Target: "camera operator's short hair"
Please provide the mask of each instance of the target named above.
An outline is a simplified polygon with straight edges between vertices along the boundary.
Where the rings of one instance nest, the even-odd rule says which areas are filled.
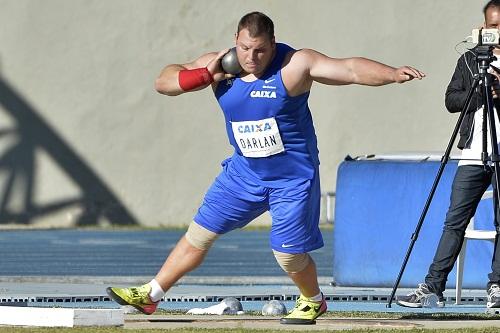
[[[491,0],[484,6],[483,11],[484,16],[486,16],[486,14],[487,10],[491,7],[499,7],[500,9],[500,0]]]
[[[249,33],[251,37],[256,37],[264,35],[268,36],[271,41],[274,37],[274,25],[272,20],[266,15],[260,12],[255,11],[247,14],[242,17],[239,22],[238,25],[237,33],[244,29],[248,29]]]

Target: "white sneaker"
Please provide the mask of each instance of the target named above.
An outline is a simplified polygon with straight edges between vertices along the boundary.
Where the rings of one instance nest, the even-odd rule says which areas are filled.
[[[429,290],[428,286],[424,283],[420,283],[417,288],[417,289],[405,296],[401,296],[397,297],[396,304],[406,307],[417,308],[425,307],[426,308],[441,308],[445,306],[444,300],[440,300],[438,296],[434,293]]]
[[[500,308],[500,286],[497,284],[492,284],[488,290],[488,297],[487,308]]]

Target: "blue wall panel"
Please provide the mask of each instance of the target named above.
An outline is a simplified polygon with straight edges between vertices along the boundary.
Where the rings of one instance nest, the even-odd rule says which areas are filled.
[[[339,286],[353,286],[392,287],[400,269],[412,236],[440,165],[438,161],[424,161],[366,160],[362,161],[344,161],[339,167],[337,179],[335,210],[335,221],[333,233],[333,277]],[[431,262],[440,237],[449,203],[451,184],[458,164],[452,161],[447,164],[400,284],[401,287],[414,287],[423,281]],[[492,251],[492,243],[484,241],[468,241],[464,275],[464,288],[484,288],[487,282],[487,275],[490,271]],[[491,200],[484,200],[479,206],[475,221],[477,229],[493,230]],[[448,288],[454,287],[455,279],[455,269],[448,278]]]

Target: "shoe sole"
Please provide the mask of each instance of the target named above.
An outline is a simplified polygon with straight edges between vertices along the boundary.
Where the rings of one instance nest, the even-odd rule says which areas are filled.
[[[111,287],[107,287],[106,290],[107,294],[116,302],[121,305],[127,306],[131,306],[138,310],[142,313],[147,315],[151,315],[153,312],[150,313],[145,311],[144,310],[142,307],[132,304],[131,304],[126,301],[113,291]]]
[[[422,304],[420,303],[412,303],[401,301],[396,301],[396,305],[397,304],[404,307],[415,308],[422,308]]]
[[[289,325],[312,325],[316,324],[316,320],[300,319],[296,319],[288,318],[290,319],[282,318],[280,320],[280,324]]]
[[[415,308],[421,308],[423,307],[421,303],[418,303],[418,304],[401,301],[396,301],[396,305],[397,304],[404,307]],[[443,302],[438,302],[436,306],[436,308],[443,308],[445,307],[445,303]],[[500,307],[500,304],[499,305]]]
[[[500,302],[487,302],[487,308],[500,308]]]

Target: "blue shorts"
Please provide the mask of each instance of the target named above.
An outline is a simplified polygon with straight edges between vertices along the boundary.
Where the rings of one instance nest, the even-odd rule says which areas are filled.
[[[270,238],[271,248],[277,251],[287,253],[305,253],[320,248],[324,245],[319,226],[320,202],[321,198],[319,176],[317,171],[314,178],[310,180],[306,179],[298,184],[294,182],[293,186],[278,188],[271,188],[256,184],[250,180],[236,175],[228,170],[231,160],[226,160],[223,164],[223,169],[207,192],[202,205],[194,218],[195,222],[207,229],[218,234],[224,234],[234,229],[243,227],[260,215],[269,210],[272,218],[272,224]]]

